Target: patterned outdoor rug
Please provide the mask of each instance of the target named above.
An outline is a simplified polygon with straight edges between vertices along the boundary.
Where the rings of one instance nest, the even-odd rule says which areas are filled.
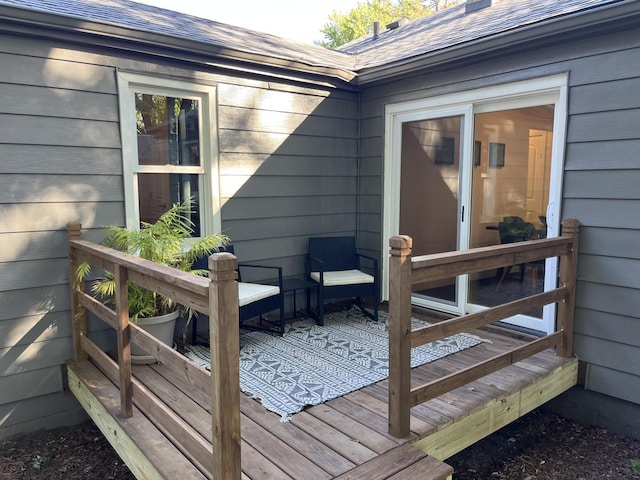
[[[261,332],[249,332],[240,336],[240,385],[243,392],[259,400],[265,408],[281,415],[284,421],[308,405],[315,405],[346,394],[387,378],[388,374],[388,327],[386,313],[380,311],[378,323],[366,317],[356,308],[325,315],[325,326],[317,326],[313,319],[305,319],[287,325],[283,337]],[[427,363],[479,344],[484,341],[476,336],[463,333],[412,350],[412,367]],[[209,348],[202,346],[188,346],[186,356],[197,364],[210,368]],[[423,321],[412,319],[413,328],[428,325]]]

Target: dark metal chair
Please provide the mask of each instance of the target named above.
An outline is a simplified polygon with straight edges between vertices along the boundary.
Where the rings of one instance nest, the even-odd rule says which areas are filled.
[[[309,238],[309,249],[306,261],[306,275],[319,284],[318,293],[318,322],[323,325],[324,300],[334,298],[356,298],[356,304],[362,312],[374,320],[378,320],[379,292],[379,276],[377,259],[358,253],[356,248],[355,237],[351,236],[341,237],[315,237]],[[362,297],[372,297],[373,305],[373,313],[366,311],[362,303]],[[365,272],[363,263],[367,263]]]
[[[504,216],[502,222],[499,222],[498,227],[501,244],[505,244],[524,241],[532,239],[535,234],[536,230],[534,225],[524,221],[520,216]],[[537,276],[537,263],[532,262],[519,264],[520,270],[520,282],[523,282],[526,265],[534,267],[534,276]],[[496,289],[498,291],[503,282],[510,272],[513,266],[513,264],[503,268]]]
[[[238,262],[239,316],[240,328],[265,331],[283,335],[285,322],[284,297],[282,267],[276,266],[268,266],[244,263]],[[271,275],[268,279],[269,283],[246,282],[242,280],[242,272],[248,269],[268,271],[267,276]],[[208,257],[202,257],[194,262],[194,269],[208,269]],[[196,318],[192,318],[192,342],[196,343],[197,329]],[[221,248],[217,251],[235,254],[233,245],[229,244]],[[279,311],[278,319],[274,320],[268,319],[264,315],[275,310]],[[249,321],[258,318],[253,323]],[[201,315],[207,318],[209,316]]]

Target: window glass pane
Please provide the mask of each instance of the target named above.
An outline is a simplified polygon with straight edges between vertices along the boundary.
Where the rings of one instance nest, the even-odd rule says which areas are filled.
[[[165,165],[200,166],[199,123],[199,100],[139,93],[135,93],[137,142],[138,146],[138,159],[140,165]]]
[[[460,141],[463,117],[455,116],[403,123],[402,134],[400,208],[400,232],[411,236],[413,240],[412,255],[423,255],[457,250],[458,234]],[[414,287],[414,297],[437,300],[450,304],[457,303],[456,277],[434,282],[427,282]]]
[[[478,144],[478,158],[473,168],[471,232],[470,248],[542,238],[546,236],[546,213],[549,200],[554,114],[554,105],[542,106],[475,114],[475,139]],[[469,287],[469,302],[477,305],[495,306],[544,291],[545,261],[536,261],[527,263],[518,263],[497,270],[482,272],[472,275]],[[541,307],[530,311],[526,315],[541,318],[543,313]]]
[[[201,233],[200,206],[197,201],[199,197],[198,184],[198,175],[192,174],[146,174],[138,174],[138,189],[140,221],[150,223],[154,222],[175,203],[182,203],[190,199],[194,200],[191,207],[191,220],[194,224],[194,237],[199,237]]]

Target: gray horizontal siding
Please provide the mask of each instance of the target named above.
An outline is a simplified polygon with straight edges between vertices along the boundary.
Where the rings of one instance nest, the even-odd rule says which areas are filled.
[[[571,143],[578,142],[611,141],[616,140],[637,139],[638,135],[636,126],[640,121],[640,109],[633,109],[629,110],[622,110],[581,114],[571,116],[567,141]],[[611,157],[615,152],[610,152]]]
[[[273,238],[285,239],[291,237],[321,235],[328,231],[335,231],[335,224],[350,225],[354,225],[356,218],[356,212],[337,214],[325,215],[309,215],[263,218],[255,218],[250,223],[242,220],[236,221],[225,221],[224,226],[225,231],[233,241],[242,241],[253,240],[260,237],[260,232],[267,231],[273,231],[278,233]]]
[[[45,314],[25,316],[18,319],[13,318],[0,320],[0,348],[5,348],[18,345],[29,344],[38,341],[43,341],[66,337],[71,335],[71,324],[67,310],[63,311],[51,312]]]
[[[67,235],[66,230],[34,232],[6,233],[0,234],[0,244],[2,247],[0,250],[0,263],[7,262],[37,260],[53,258],[66,258],[67,252]],[[83,230],[83,238],[94,242],[99,243],[104,239],[105,233],[101,228],[92,230]]]
[[[120,148],[120,138],[119,127],[117,123],[98,120],[91,121],[65,118],[52,120],[52,118],[21,115],[0,114],[0,144],[51,145],[97,147],[108,148]]]
[[[630,345],[580,334],[576,334],[574,339],[575,349],[580,352],[580,359],[592,365],[595,365],[612,370],[618,370],[634,376],[640,376],[640,356],[637,355],[637,345]]]
[[[88,238],[102,239],[101,226],[124,223],[122,171],[118,109],[114,69],[100,65],[45,57],[48,53],[61,52],[50,45],[42,51],[38,42],[3,36],[0,40],[0,207],[0,240],[3,246],[0,256],[0,357],[0,409],[3,420],[0,436],[77,421],[80,417],[78,406],[71,396],[63,395],[62,365],[72,356],[66,228],[67,221],[80,221],[89,229]],[[113,335],[103,323],[92,319],[89,324],[92,337],[105,346],[113,342]],[[28,44],[27,55],[16,55],[23,45]]]
[[[81,92],[91,92],[107,94],[116,94],[114,70],[112,68],[88,63],[51,58],[46,57],[52,53],[49,49],[42,52],[43,56],[31,56],[31,51],[27,55],[0,53],[0,65],[4,65],[0,72],[0,83],[44,87],[50,87],[58,89],[77,90]],[[15,49],[24,39],[13,37],[3,36],[0,45],[0,52]]]
[[[564,198],[573,198],[612,199],[632,199],[636,200],[640,199],[640,169],[626,169],[606,170],[601,170],[569,171],[565,173],[564,186]]]
[[[92,120],[100,118],[104,121],[118,122],[117,95],[56,88],[15,84],[5,84],[0,85],[0,114],[27,115]]]
[[[639,377],[619,370],[611,369],[593,364],[589,366],[587,374],[588,380],[585,386],[588,389],[625,400],[636,404],[640,404],[640,384]],[[611,412],[611,416],[616,417],[615,412]],[[624,422],[628,425],[629,418]]]
[[[601,112],[615,110],[619,110],[636,109],[640,108],[640,97],[637,93],[640,82],[640,76],[636,77],[580,86],[574,86],[571,91],[571,96],[569,100],[569,108],[570,114],[575,115],[585,113]]]
[[[58,259],[49,259],[26,261],[17,261],[8,263],[0,264],[0,291],[8,291],[63,284],[67,286],[69,282],[68,267],[68,261],[64,258]]]
[[[0,417],[4,420],[0,427],[0,439],[36,430],[54,428],[76,424],[88,418],[72,394],[59,392],[37,397],[25,399],[3,405],[0,405]],[[40,415],[34,418],[34,412]]]
[[[116,70],[148,74],[217,86],[217,136],[223,227],[233,237],[240,259],[282,266],[287,275],[302,273],[309,235],[355,234],[357,222],[357,168],[359,114],[357,94],[328,85],[322,86],[210,71],[186,70],[184,66],[149,62],[149,58],[120,58],[112,51],[79,52],[67,44],[0,35],[0,182],[0,241],[11,244],[0,252],[0,363],[0,382],[18,382],[15,394],[1,402],[0,419],[5,406],[30,405],[30,410],[17,407],[0,428],[0,437],[29,427],[47,425],[76,415],[70,404],[58,413],[38,407],[40,399],[54,399],[61,387],[52,374],[71,354],[68,277],[65,225],[70,221],[81,221],[87,238],[100,241],[104,225],[124,225],[125,218]],[[103,324],[91,318],[89,331],[108,342],[114,338]]]
[[[579,278],[586,281],[630,288],[640,289],[640,260],[635,259],[581,254],[580,259],[578,273]]]
[[[238,130],[254,132],[277,133],[283,133],[289,135],[298,135],[335,138],[347,138],[356,139],[358,131],[358,122],[354,119],[331,118],[331,122],[327,122],[327,117],[319,117],[312,114],[295,114],[288,112],[268,111],[253,109],[242,109],[235,107],[219,107],[219,127],[221,131],[228,130]]]
[[[58,312],[64,312],[69,310],[69,285],[53,285],[55,286],[39,287],[5,292],[0,290],[0,321],[33,316],[40,316]]]
[[[5,376],[15,375],[38,370],[52,366],[57,366],[62,365],[72,357],[72,340],[70,336],[59,338],[43,341],[17,345],[0,349],[0,371]],[[107,346],[113,339],[111,330],[100,330],[89,335],[94,342],[101,346]]]
[[[229,130],[220,132],[219,147],[221,153],[245,153],[291,155],[298,156],[310,153],[316,156],[320,155],[330,157],[355,157],[357,153],[357,140],[350,138],[337,138],[296,135],[289,136],[283,133],[263,133]]]
[[[224,112],[226,107],[241,108],[284,113],[321,116],[344,119],[358,120],[357,97],[350,93],[334,94],[326,90],[314,89],[316,90],[295,88],[280,86],[281,90],[272,90],[273,83],[265,86],[268,88],[255,88],[255,85],[244,85],[221,83],[218,88],[219,104]]]
[[[268,198],[273,196],[288,197],[293,196],[298,197],[306,195],[311,196],[329,196],[354,195],[356,191],[357,177],[298,177],[293,181],[288,177],[271,176],[263,177],[258,175],[234,176],[225,175],[221,179],[221,195],[223,199],[229,198],[256,197]]]
[[[564,218],[577,218],[584,226],[606,227],[610,228],[631,229],[636,229],[640,224],[640,203],[636,200],[631,200],[576,198],[570,198],[563,201],[562,214]]]
[[[246,220],[274,217],[293,217],[299,215],[309,215],[314,216],[356,213],[356,197],[350,196],[310,197],[290,199],[280,197],[274,198],[272,202],[264,202],[259,199],[247,198],[231,199],[222,206],[223,228],[226,221],[245,219]]]
[[[287,89],[283,84],[278,91],[271,85],[228,84],[222,83],[218,85],[219,113],[220,182],[223,201],[222,215],[223,229],[235,242],[240,261],[262,261],[281,264],[287,276],[304,272],[304,257],[309,236],[347,232],[353,234],[356,228],[357,158],[358,117],[356,95],[298,88]]]
[[[627,140],[612,140],[598,142],[572,143],[567,146],[565,169],[567,171],[580,170],[595,170],[634,169],[638,167],[637,153],[640,149],[640,139],[631,139]]]
[[[70,175],[51,175],[37,174],[27,175],[15,173],[17,174],[3,174],[0,178],[0,204],[25,203],[68,202],[75,202],[79,199],[89,202],[106,202],[123,201],[123,187],[122,176]]]
[[[60,174],[91,175],[122,175],[122,157],[120,148],[100,148],[68,146],[9,144],[2,144],[0,150],[0,174],[7,174],[16,173],[24,175],[33,174],[46,174],[53,175]]]
[[[16,345],[6,348],[0,349],[0,370],[4,376],[14,375],[41,369],[45,366],[63,365],[70,357],[72,350],[72,341],[70,337],[64,337],[42,342],[35,342],[30,344]]]
[[[583,281],[579,281],[576,293],[576,307],[611,314],[636,318],[640,309],[640,296],[637,289],[602,284]]]
[[[102,203],[92,202],[85,203],[48,203],[0,204],[0,220],[3,232],[8,233],[60,230],[66,229],[66,224],[71,221],[80,221],[85,228],[99,228],[109,225],[124,225],[124,208],[122,202],[106,202]]]
[[[416,72],[393,82],[385,82],[365,88],[362,93],[361,116],[362,123],[359,204],[359,232],[360,246],[384,252],[387,241],[379,238],[383,220],[374,209],[376,195],[382,200],[384,117],[385,105],[414,100],[558,73],[569,73],[569,112],[563,188],[562,218],[577,218],[581,223],[581,241],[578,274],[575,351],[580,358],[595,367],[588,371],[587,386],[604,393],[640,403],[638,394],[630,395],[629,383],[638,390],[640,376],[635,359],[640,358],[639,330],[640,320],[640,251],[637,247],[640,243],[640,165],[638,161],[640,113],[640,38],[636,29],[593,36],[569,42],[558,42],[514,54],[506,53],[489,61],[478,56],[478,62]],[[612,373],[610,380],[605,379],[608,371]],[[605,365],[598,358],[608,358]]]
[[[617,229],[582,227],[580,235],[580,252],[587,254],[624,258],[640,259],[640,250],[637,245],[640,245],[640,230],[630,228],[628,229]]]
[[[254,174],[262,176],[270,176],[289,177],[302,176],[306,177],[315,176],[351,177],[357,177],[357,163],[354,158],[346,157],[325,157],[317,156],[311,151],[305,155],[293,156],[274,154],[260,154],[226,153],[220,156],[220,168],[226,176]]]
[[[635,318],[631,316],[620,315],[581,308],[577,306],[575,314],[575,331],[580,334],[596,338],[605,338],[612,342],[622,343],[627,345],[640,346],[640,322]]]
[[[4,376],[0,377],[0,392],[4,392],[0,395],[0,405],[14,402],[45,395],[63,390],[63,376],[60,365],[37,370],[32,370],[25,373]]]

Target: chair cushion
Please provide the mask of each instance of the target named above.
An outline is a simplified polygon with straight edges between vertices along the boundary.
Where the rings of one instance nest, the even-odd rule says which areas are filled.
[[[238,283],[239,306],[241,307],[249,304],[269,297],[280,293],[280,290],[278,286],[260,284],[241,282]]]
[[[352,270],[332,271],[324,271],[324,286],[349,285],[353,284],[374,283],[374,277],[357,269]],[[310,277],[318,283],[320,282],[320,272],[311,272]]]

